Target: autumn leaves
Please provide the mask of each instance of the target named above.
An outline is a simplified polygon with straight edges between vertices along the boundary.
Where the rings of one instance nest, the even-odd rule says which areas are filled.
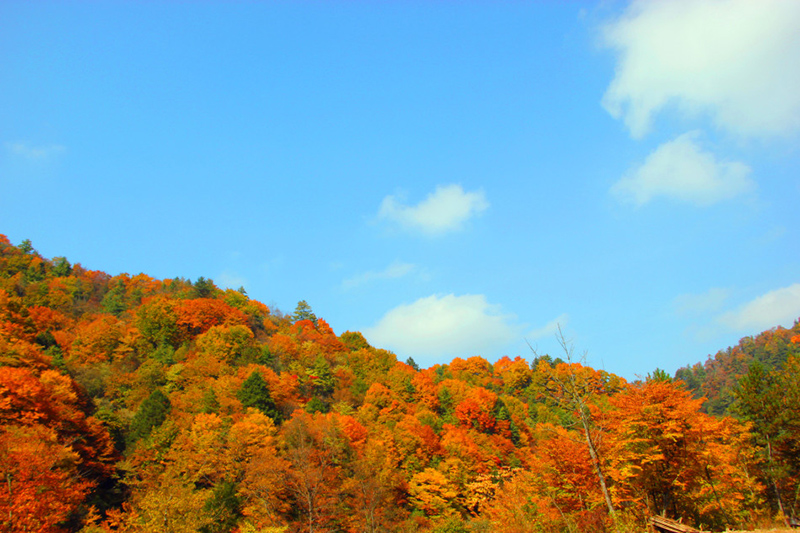
[[[399,362],[393,353],[370,346],[359,332],[337,334],[308,308],[302,316],[286,317],[237,292],[179,279],[159,281],[143,275],[114,277],[49,260],[0,240],[0,531],[171,532],[350,532],[491,530],[496,532],[637,530],[651,514],[664,514],[712,529],[769,519],[778,508],[789,514],[797,504],[798,395],[790,377],[799,364],[792,354],[781,371],[753,368],[739,380],[736,398],[740,420],[708,415],[684,385],[662,372],[634,383],[569,360],[502,358],[493,364],[476,355],[426,369]]]

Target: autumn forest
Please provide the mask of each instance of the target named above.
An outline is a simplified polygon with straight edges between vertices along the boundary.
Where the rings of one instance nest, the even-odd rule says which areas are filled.
[[[144,274],[112,276],[60,258],[43,258],[28,240],[16,245],[0,236],[0,532],[260,532],[516,532],[643,531],[652,515],[662,515],[710,531],[788,526],[800,513],[800,326],[767,330],[671,375],[658,369],[633,382],[586,365],[581,352],[563,337],[561,353],[504,357],[492,363],[474,353],[425,369],[371,344],[358,332],[336,332],[303,300],[290,315],[249,298],[244,290],[220,289],[209,279],[155,279]]]

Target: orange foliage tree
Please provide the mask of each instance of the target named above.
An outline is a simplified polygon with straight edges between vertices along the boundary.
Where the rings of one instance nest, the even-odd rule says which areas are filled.
[[[545,397],[570,413],[579,427],[593,467],[609,516],[615,521],[615,511],[599,451],[597,442],[599,438],[594,407],[596,400],[614,390],[618,383],[614,377],[581,364],[572,362],[572,347],[560,336],[560,341],[569,361],[552,366],[545,361],[540,361],[537,371]]]
[[[334,413],[311,415],[300,411],[284,425],[283,437],[288,465],[283,479],[284,485],[293,498],[300,510],[302,517],[296,524],[303,531],[310,533],[333,530],[342,516],[338,506],[343,494],[342,462],[350,448],[350,442],[340,423],[339,417]]]
[[[701,412],[702,399],[695,401],[683,386],[670,381],[650,379],[645,382],[630,386],[609,400],[614,408],[606,412],[604,422],[609,433],[608,454],[613,466],[609,471],[615,482],[614,492],[619,502],[635,511],[693,520],[697,524],[717,526],[732,526],[744,519],[758,487],[747,473],[747,468],[753,464],[746,450],[751,449],[747,432],[732,419],[719,419]]]
[[[67,445],[60,443],[56,431],[42,424],[35,424],[27,426],[0,426],[0,470],[3,476],[0,492],[0,530],[7,532],[25,532],[32,531],[51,533],[67,531],[60,526],[78,507],[85,500],[95,483],[81,477],[80,456]]]
[[[7,520],[9,531],[60,531],[57,525],[74,512],[89,494],[90,490],[111,476],[114,462],[117,457],[108,432],[96,419],[86,414],[87,407],[80,397],[76,386],[72,379],[52,370],[45,370],[38,375],[29,368],[3,367],[0,376],[0,459],[4,479],[0,491],[0,519]]]
[[[179,300],[175,309],[177,317],[177,324],[186,334],[195,335],[208,331],[211,327],[219,325],[243,325],[247,323],[247,317],[243,312],[229,305],[224,301],[211,298],[198,298],[190,300]]]

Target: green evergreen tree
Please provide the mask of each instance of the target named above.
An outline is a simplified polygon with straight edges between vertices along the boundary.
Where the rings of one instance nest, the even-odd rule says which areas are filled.
[[[142,402],[131,423],[128,434],[128,442],[130,446],[142,438],[149,436],[151,432],[165,421],[171,407],[169,399],[160,389],[156,389],[149,397]]]
[[[257,409],[277,422],[281,421],[281,416],[271,395],[267,384],[260,372],[254,370],[243,383],[237,394],[237,397],[245,408],[252,407]]]
[[[167,365],[171,365],[175,363],[175,350],[169,343],[161,342],[152,353],[151,357],[156,360],[163,364]]]
[[[67,373],[67,368],[66,363],[63,356],[63,352],[58,345],[54,345],[46,347],[44,353],[51,356],[52,366],[62,371],[62,373]]]
[[[24,239],[17,248],[24,254],[31,254],[35,253],[35,250],[31,243],[30,239]]]
[[[312,414],[316,412],[327,413],[330,409],[329,405],[323,400],[316,396],[315,396],[305,405],[305,411]]]
[[[207,298],[213,296],[217,288],[211,279],[207,279],[201,276],[196,281],[193,285],[197,295],[200,298]]]
[[[453,403],[453,399],[450,391],[446,388],[441,388],[438,394],[439,405],[442,414],[452,411],[454,407]]]
[[[276,371],[279,370],[278,363],[276,356],[272,352],[267,344],[262,344],[258,351],[258,354],[256,359],[256,363],[262,365],[269,367]]]
[[[102,300],[101,305],[106,312],[117,316],[127,309],[126,300],[125,302],[126,292],[123,283],[116,281],[111,288],[105,295]]]
[[[439,413],[442,421],[447,423],[454,424],[458,423],[454,414],[455,406],[455,402],[449,389],[442,387],[438,393],[439,405]]]
[[[791,356],[785,364],[785,369],[769,371],[766,365],[757,360],[752,362],[747,373],[740,378],[733,392],[735,399],[731,410],[738,416],[751,423],[756,446],[760,456],[765,483],[768,488],[767,497],[775,510],[787,517],[796,516],[800,484],[796,481],[800,472],[800,393],[797,383],[797,376],[800,369],[800,359]]]
[[[219,411],[220,405],[217,397],[213,389],[209,389],[205,392],[201,402],[201,411],[207,414],[216,413]]]
[[[305,300],[301,300],[298,304],[292,316],[291,315],[292,322],[297,322],[303,320],[309,320],[316,325],[317,321],[317,318],[313,312],[311,307]]]
[[[511,439],[514,444],[518,445],[520,441],[520,436],[519,429],[513,421],[506,405],[501,399],[498,399],[495,405],[494,410],[495,418],[499,421],[504,421],[509,423],[509,430],[511,434]]]
[[[210,497],[204,505],[204,509],[210,516],[212,523],[201,527],[199,531],[202,533],[227,533],[235,530],[238,521],[241,517],[241,503],[237,493],[237,488],[235,483],[230,481],[222,481],[215,486]]]
[[[668,383],[672,382],[672,377],[664,369],[656,368],[652,373],[647,376],[646,380],[649,381],[667,382]]]
[[[60,277],[66,277],[70,275],[72,271],[72,267],[67,259],[63,257],[55,257],[52,261],[52,267],[51,272],[53,276]]]

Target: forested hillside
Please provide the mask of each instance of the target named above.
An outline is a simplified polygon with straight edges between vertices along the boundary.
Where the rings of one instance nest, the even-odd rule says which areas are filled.
[[[735,401],[737,387],[741,378],[750,372],[760,372],[781,371],[789,358],[800,356],[800,345],[797,338],[800,334],[800,322],[795,322],[794,328],[790,329],[779,327],[763,332],[753,337],[744,337],[736,346],[721,350],[703,364],[699,363],[679,369],[674,377],[685,381],[696,397],[705,397],[707,400],[703,407],[705,411],[716,415],[735,414]]]
[[[42,258],[28,241],[16,246],[0,235],[0,531],[76,532],[410,532],[637,531],[651,514],[663,514],[708,529],[781,523],[797,512],[800,471],[800,364],[797,331],[775,330],[751,340],[765,355],[760,366],[715,363],[680,371],[677,376],[704,392],[727,390],[733,399],[709,415],[683,382],[660,371],[635,384],[581,364],[565,341],[563,353],[529,359],[504,357],[492,364],[475,353],[425,370],[367,342],[359,332],[337,333],[303,301],[289,317],[249,298],[243,290],[220,290],[211,280],[155,279],[143,274],[111,276],[59,258]],[[716,416],[727,408],[735,417]]]

